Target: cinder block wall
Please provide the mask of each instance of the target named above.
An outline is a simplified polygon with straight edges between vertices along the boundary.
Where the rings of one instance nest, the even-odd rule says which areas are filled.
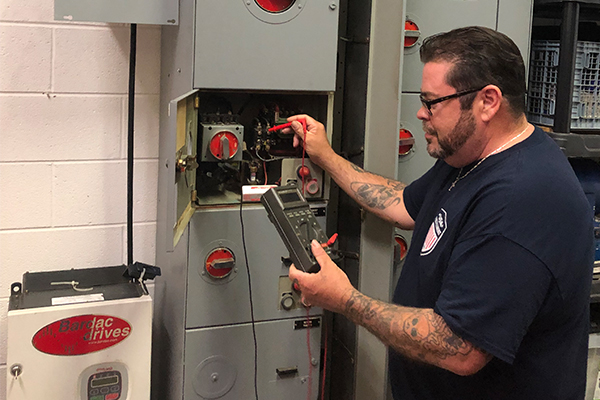
[[[129,26],[121,24],[66,23],[53,21],[53,0],[1,0],[0,5],[0,400],[5,400],[7,306],[11,282],[20,281],[24,272],[116,265],[126,262],[126,204],[127,104],[129,41]],[[134,215],[135,223],[134,258],[139,261],[155,263],[156,200],[158,157],[158,121],[160,54],[160,27],[139,25],[138,30],[138,49],[136,86]]]

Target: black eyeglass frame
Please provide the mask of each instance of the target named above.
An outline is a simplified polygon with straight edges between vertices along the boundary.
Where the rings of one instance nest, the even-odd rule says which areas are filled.
[[[456,98],[462,97],[462,96],[480,91],[489,85],[484,86],[479,88],[471,89],[464,90],[453,94],[429,100],[424,99],[422,94],[418,95],[422,104],[427,110],[430,116],[433,116],[431,106],[435,104]]]

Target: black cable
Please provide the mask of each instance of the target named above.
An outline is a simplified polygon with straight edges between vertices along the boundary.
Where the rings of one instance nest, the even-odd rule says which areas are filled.
[[[248,255],[246,246],[244,226],[243,217],[243,199],[241,196],[240,201],[240,207],[239,211],[241,227],[241,233],[246,267],[248,279],[249,293],[250,304],[251,318],[251,322],[253,335],[254,347],[254,387],[256,400],[259,400],[258,391],[257,379],[258,363],[258,349],[255,322],[253,301],[252,290],[251,278],[249,266],[248,261]]]
[[[131,24],[130,43],[129,76],[128,101],[128,137],[127,160],[127,249],[128,265],[133,265],[133,179],[134,157],[134,110],[135,88],[136,51],[137,24]]]

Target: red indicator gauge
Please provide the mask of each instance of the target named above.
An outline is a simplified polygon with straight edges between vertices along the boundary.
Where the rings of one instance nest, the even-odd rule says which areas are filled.
[[[399,150],[398,154],[401,156],[406,155],[411,151],[413,147],[415,142],[414,138],[412,134],[409,130],[405,129],[400,129],[399,134]]]
[[[218,160],[228,160],[234,157],[238,150],[239,145],[239,141],[235,134],[231,132],[227,131],[222,131],[213,136],[211,140],[209,145],[211,154]]]
[[[235,265],[235,258],[233,254],[229,249],[225,248],[216,248],[210,252],[206,259],[205,266],[207,272],[212,278],[219,279],[227,277],[232,271]]]
[[[398,251],[399,260],[402,261],[406,256],[408,248],[408,245],[405,238],[403,236],[399,235],[395,235],[394,237],[396,244],[396,251]]]
[[[407,48],[413,47],[418,41],[420,35],[418,26],[412,21],[406,19],[405,24],[405,36],[404,47]]]
[[[287,10],[294,4],[296,0],[255,0],[258,5],[264,10],[268,12],[275,13],[279,13],[283,12]]]

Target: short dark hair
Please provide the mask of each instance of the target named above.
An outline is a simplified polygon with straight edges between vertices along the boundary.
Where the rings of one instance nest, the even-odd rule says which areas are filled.
[[[425,39],[420,51],[420,55],[422,63],[447,61],[454,65],[446,75],[446,82],[458,91],[485,86],[491,84],[498,86],[507,100],[512,113],[516,118],[525,112],[525,95],[526,91],[525,70],[523,59],[517,46],[508,36],[489,28],[473,26],[461,28],[431,36]],[[466,109],[471,106],[476,94],[461,97],[461,108]]]

